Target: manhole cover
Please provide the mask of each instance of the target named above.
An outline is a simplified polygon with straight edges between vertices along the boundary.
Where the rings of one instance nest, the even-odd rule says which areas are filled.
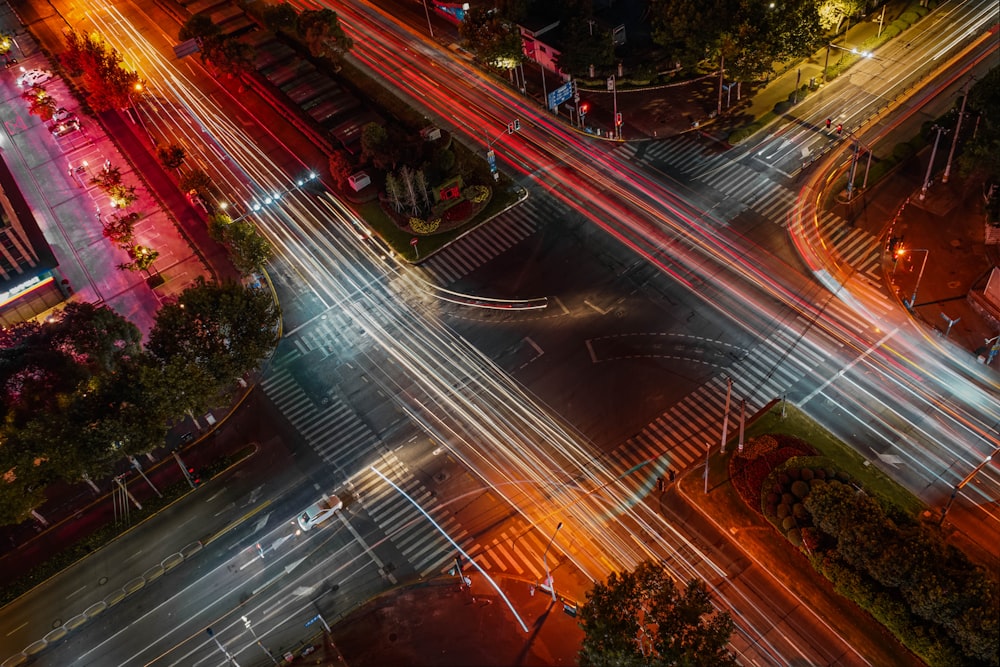
[[[51,627],[54,629],[62,626],[63,624],[62,620],[58,618],[53,621],[53,622]]]
[[[956,289],[960,288],[961,284],[959,281],[952,281],[946,284],[951,289]]]
[[[102,577],[98,580],[98,584],[100,585],[104,585],[107,583],[108,579],[107,577]]]

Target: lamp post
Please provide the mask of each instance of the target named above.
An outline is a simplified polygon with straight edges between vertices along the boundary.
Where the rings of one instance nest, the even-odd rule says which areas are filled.
[[[434,38],[434,35],[429,13],[428,3],[427,0],[423,0],[423,3],[427,20],[429,35],[432,38]]]
[[[206,633],[212,638],[220,650],[225,656],[228,662],[234,667],[240,667],[236,660],[221,643],[215,635],[213,630],[210,627],[206,629]]]
[[[943,524],[945,518],[953,503],[958,492],[972,480],[992,459],[998,453],[1000,453],[1000,447],[998,447],[980,463],[964,478],[955,486],[947,503],[943,509],[939,525]]]
[[[548,584],[553,602],[557,601],[554,584],[547,562],[547,553],[563,523],[561,521],[557,526],[550,539],[543,554],[543,564],[545,568],[546,576],[546,583]]]
[[[251,622],[245,615],[241,617],[247,630],[249,630],[255,641],[261,649],[275,665],[279,664],[270,651],[265,647],[263,645],[252,628]]]
[[[937,150],[940,138],[943,133],[946,133],[950,130],[938,125],[934,125],[932,129],[937,131],[924,182],[919,195],[920,200],[924,200],[927,192],[931,184],[931,177]]]
[[[925,253],[911,297],[908,302],[904,302],[909,310],[912,310],[914,306],[917,293],[927,261],[929,254],[929,249],[913,249],[908,251],[904,251],[902,254],[906,252],[921,252]]]
[[[520,119],[515,119],[507,125],[506,129],[500,132],[495,138],[491,139],[484,129],[483,131],[486,138],[487,146],[487,159],[490,169],[495,181],[499,181],[499,173],[496,164],[496,157],[493,148],[494,144],[505,134],[513,134],[520,131]]]
[[[284,195],[289,193],[296,189],[300,189],[310,182],[315,181],[318,177],[317,172],[310,172],[303,178],[297,179],[294,185],[278,193],[271,195],[265,195],[262,200],[263,203],[257,201],[247,204],[247,212],[229,221],[229,225],[235,223],[263,210],[268,206],[278,203]],[[218,205],[224,214],[228,207],[228,203],[223,202]]]
[[[950,176],[952,162],[957,145],[961,128],[962,121],[965,115],[966,104],[968,97],[968,92],[966,89],[963,99],[955,127],[955,134],[949,152],[944,173],[942,177],[942,183],[947,183]]]

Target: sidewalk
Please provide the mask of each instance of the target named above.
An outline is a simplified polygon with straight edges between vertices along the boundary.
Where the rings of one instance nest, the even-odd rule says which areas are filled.
[[[352,667],[366,667],[431,665],[440,666],[575,665],[583,636],[575,618],[564,612],[563,602],[554,602],[549,594],[539,588],[532,594],[531,582],[502,575],[495,577],[498,585],[527,626],[528,632],[524,632],[503,599],[479,574],[475,572],[471,589],[460,586],[457,578],[447,577],[391,590],[370,601],[332,627],[332,636],[346,663]]]

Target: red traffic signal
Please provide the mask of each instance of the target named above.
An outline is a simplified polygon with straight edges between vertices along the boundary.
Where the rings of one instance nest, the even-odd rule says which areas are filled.
[[[621,125],[623,124],[623,119],[622,114],[623,113],[619,112],[616,115],[616,124],[620,126]]]
[[[843,129],[843,124],[838,124],[836,128],[836,132],[839,134],[841,134]]]
[[[825,121],[826,128],[828,129],[831,127],[832,123],[832,119],[828,118]]]
[[[580,114],[582,115],[586,115],[589,111],[590,106],[588,102],[584,102],[580,104]]]
[[[201,476],[195,471],[194,467],[188,467],[187,471],[191,480],[196,486],[201,484]]]

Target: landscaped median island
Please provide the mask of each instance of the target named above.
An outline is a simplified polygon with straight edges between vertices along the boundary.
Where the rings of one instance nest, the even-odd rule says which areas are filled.
[[[927,665],[996,665],[1000,660],[998,637],[1000,599],[997,578],[947,541],[934,512],[929,513],[921,502],[803,414],[787,406],[771,408],[752,425],[744,448],[712,459],[709,472],[710,492],[703,495],[699,478],[692,477],[683,491],[707,513],[725,525],[753,555],[822,614],[821,604],[837,604],[837,613],[856,616],[858,612],[822,593],[831,590],[860,607]],[[878,659],[877,637],[871,637],[868,647],[850,638],[868,659]],[[912,657],[897,649],[893,664],[914,664]],[[808,564],[828,582],[808,575]]]

